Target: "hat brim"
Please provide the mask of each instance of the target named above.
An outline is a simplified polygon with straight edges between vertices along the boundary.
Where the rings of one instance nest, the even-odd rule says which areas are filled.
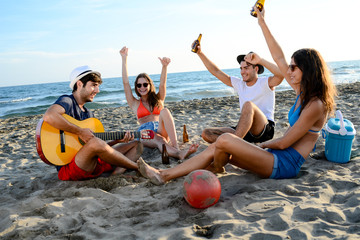
[[[101,74],[100,73],[96,71],[90,70],[91,71],[87,71],[82,73],[75,78],[70,82],[70,88],[73,89],[74,89],[74,85],[75,85],[77,81],[89,74],[93,73],[99,76],[100,78],[101,76]]]
[[[256,73],[261,74],[264,72],[264,67],[262,65],[258,64],[256,65],[254,65],[258,67],[258,72]],[[241,64],[242,61],[245,61],[246,62],[244,59],[246,55],[239,55],[237,58],[238,63]]]

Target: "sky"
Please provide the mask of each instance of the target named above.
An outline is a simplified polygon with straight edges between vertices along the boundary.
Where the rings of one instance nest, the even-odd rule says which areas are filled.
[[[0,68],[1,74],[0,87],[5,86],[69,81],[70,72],[77,66],[88,65],[102,73],[103,78],[121,77],[121,58],[118,51],[124,46],[129,47],[128,66],[129,75],[134,76],[142,72],[150,74],[161,74],[161,65],[158,57],[169,57],[172,61],[168,67],[168,73],[197,71],[207,70],[198,57],[190,51],[191,43],[198,37],[199,33],[203,34],[201,42],[203,53],[221,69],[237,68],[236,56],[252,51],[267,59],[272,60],[256,18],[250,16],[250,10],[256,1],[240,0],[154,0],[150,1],[140,0],[7,0],[0,0]],[[297,1],[279,0],[265,0],[265,19],[271,31],[280,45],[289,61],[293,52],[301,48],[309,47],[317,49],[327,62],[360,59],[360,48],[359,19],[356,12],[360,7],[360,0],[301,0]]]

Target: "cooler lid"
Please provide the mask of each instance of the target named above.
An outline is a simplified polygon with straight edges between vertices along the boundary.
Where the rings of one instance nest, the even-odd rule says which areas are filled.
[[[343,135],[341,136],[348,135],[354,135],[356,134],[356,130],[355,130],[353,125],[349,120],[345,119],[343,119],[341,112],[338,110],[336,113],[336,117],[338,118],[331,118],[326,125],[326,129],[329,133],[338,134]]]

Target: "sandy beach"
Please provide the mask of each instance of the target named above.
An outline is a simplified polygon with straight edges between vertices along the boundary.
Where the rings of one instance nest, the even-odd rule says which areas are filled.
[[[360,239],[360,160],[359,141],[360,83],[338,85],[337,109],[342,111],[344,117],[353,123],[357,132],[353,145],[350,163],[340,164],[327,161],[324,154],[325,141],[320,135],[317,145],[316,151],[308,157],[297,178],[281,180],[263,179],[249,172],[230,165],[226,166],[226,173],[217,175],[222,186],[222,192],[218,204],[206,209],[196,209],[189,206],[183,198],[182,191],[184,176],[161,186],[155,186],[135,171],[128,171],[121,175],[100,177],[96,179],[76,182],[65,182],[58,180],[56,168],[44,163],[37,154],[35,143],[35,129],[41,115],[4,119],[0,119],[0,217],[0,239]],[[179,142],[182,142],[182,126],[186,124],[190,141],[200,143],[198,154],[209,145],[202,140],[200,134],[205,127],[216,126],[235,126],[239,117],[239,105],[237,96],[230,97],[166,103],[174,116]],[[135,116],[128,107],[95,110],[96,117],[100,119],[107,131],[115,131],[123,129],[136,129],[138,125]],[[281,136],[288,127],[287,114],[295,99],[293,91],[276,92],[275,137]],[[157,149],[144,149],[143,159],[154,167],[165,168],[180,164],[177,160],[171,158],[170,165],[162,165],[161,154]],[[184,148],[191,143],[181,143],[179,147]]]

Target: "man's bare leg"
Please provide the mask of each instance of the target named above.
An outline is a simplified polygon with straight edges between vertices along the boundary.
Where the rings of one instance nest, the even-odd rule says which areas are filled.
[[[215,149],[215,144],[211,144],[210,146],[200,153],[194,156],[180,164],[172,168],[162,169],[158,170],[150,166],[143,161],[138,160],[138,168],[141,174],[145,177],[149,179],[153,183],[157,185],[163,184],[172,179],[184,176],[195,170],[201,169],[205,169],[212,163]]]
[[[135,141],[131,142],[117,145],[113,148],[125,155],[126,157],[135,162],[138,160],[143,152],[143,144],[138,141]],[[120,167],[116,167],[112,174],[113,175],[121,174],[125,172],[126,170],[126,168]]]
[[[141,142],[137,141],[131,141],[133,142],[125,143],[121,143],[115,146],[114,149],[125,155],[126,157],[135,162],[137,161],[143,152],[143,145]]]
[[[229,127],[221,127],[217,128],[205,128],[202,133],[202,137],[206,142],[210,143],[214,143],[219,136],[225,133],[235,133],[235,130]]]
[[[240,138],[244,138],[249,131],[252,135],[257,136],[264,130],[264,128],[268,122],[267,118],[266,117],[263,113],[254,103],[250,102],[246,102],[243,106],[240,118],[234,134]]]
[[[165,183],[165,182],[161,177],[160,171],[146,164],[142,158],[139,158],[138,162],[137,160],[139,172],[146,178],[148,178],[153,184],[157,185],[161,185]]]
[[[260,135],[264,128],[268,122],[267,118],[257,106],[251,102],[246,102],[243,106],[240,118],[235,131],[233,128],[228,127],[212,128],[207,128],[203,130],[202,134],[202,138],[206,141],[210,143],[214,143],[219,136],[225,133],[232,133],[241,138],[244,138],[249,131],[255,136]]]
[[[116,166],[123,167],[127,169],[133,169],[137,170],[138,168],[137,164],[133,161],[128,158],[127,157],[110,146],[105,142],[97,138],[93,138],[88,142],[80,149],[75,158],[75,161],[78,167],[86,171],[90,172],[94,171],[97,164],[97,157],[108,163]]]

